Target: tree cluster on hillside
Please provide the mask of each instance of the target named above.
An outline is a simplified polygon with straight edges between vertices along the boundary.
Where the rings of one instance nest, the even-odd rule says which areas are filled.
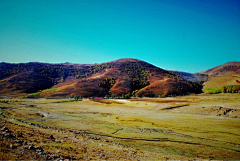
[[[93,74],[101,71],[107,68],[111,68],[111,65],[106,63],[107,64],[89,66],[85,66],[83,65],[79,67],[76,67],[72,65],[56,64],[33,63],[10,64],[6,63],[5,63],[1,63],[0,66],[0,79],[2,79],[9,76],[28,71],[33,71],[42,75],[48,78],[53,82],[55,82],[59,80],[64,81],[67,76],[75,76],[75,78],[85,78],[92,75]]]
[[[144,66],[144,64],[138,62],[134,63],[127,62],[123,64],[122,63],[121,70],[122,70],[133,78],[132,85],[132,91],[138,90],[148,85],[149,85],[148,78],[152,75],[149,69]]]
[[[240,91],[240,85],[229,85],[231,86],[226,86],[222,87],[222,93],[239,93]]]
[[[115,83],[116,82],[116,78],[114,77],[106,77],[108,78],[104,78],[104,79],[99,81],[99,86],[105,88],[110,89]]]
[[[32,69],[32,65],[31,63],[21,64],[13,64],[5,63],[1,63],[0,66],[0,79],[2,79],[12,75],[17,74],[19,73],[28,71]]]

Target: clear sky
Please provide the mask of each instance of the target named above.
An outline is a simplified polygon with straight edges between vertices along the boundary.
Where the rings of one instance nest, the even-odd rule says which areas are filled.
[[[0,62],[12,62],[16,63],[29,62],[36,62],[61,63],[68,62],[84,64],[90,64],[106,62],[122,58],[136,58],[150,63],[164,69],[191,72],[199,72],[225,63],[231,61],[240,61],[240,0],[0,0]]]

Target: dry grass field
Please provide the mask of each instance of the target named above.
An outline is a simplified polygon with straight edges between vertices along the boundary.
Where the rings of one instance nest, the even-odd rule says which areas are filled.
[[[41,160],[51,159],[104,160],[148,160],[171,159],[191,159],[240,160],[240,94],[219,94],[217,95],[197,95],[180,97],[158,98],[116,99],[96,100],[87,100],[75,101],[71,99],[48,99],[44,98],[34,99],[7,98],[3,96],[0,100],[0,144],[0,160],[36,159]]]

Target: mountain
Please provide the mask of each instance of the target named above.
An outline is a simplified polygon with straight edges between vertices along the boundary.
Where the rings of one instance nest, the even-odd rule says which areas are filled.
[[[169,72],[173,74],[183,78],[184,80],[193,82],[204,85],[203,86],[203,92],[208,93],[221,93],[223,90],[223,88],[233,88],[234,85],[237,89],[235,90],[235,94],[236,93],[240,87],[240,62],[228,62],[228,63],[218,66],[215,67],[199,73],[193,73],[195,74],[176,71],[171,71]],[[230,91],[234,91],[232,90],[230,89]]]
[[[107,96],[105,95],[114,96],[130,95],[156,96],[181,95],[191,93],[201,93],[202,89],[201,83],[187,80],[182,75],[178,75],[166,70],[162,69],[140,60],[134,59],[122,59],[114,61],[100,64],[74,64],[68,63],[60,64],[34,63],[24,63],[18,64],[0,63],[0,94],[25,94],[38,92],[38,95],[45,97],[65,97],[68,95],[78,95],[86,97],[91,96]]]
[[[204,88],[202,89],[206,92],[215,93],[220,93],[218,92],[222,91],[222,87],[227,86],[235,86],[240,85],[239,80],[240,82],[240,62],[228,62],[228,63],[218,66],[202,72],[199,73],[201,74],[208,75],[208,79],[207,81],[203,83]]]
[[[210,93],[219,93],[224,86],[235,85],[240,85],[240,62],[230,62],[213,68],[199,73],[189,73],[177,71],[170,71],[162,69],[143,61],[135,59],[119,59],[119,60],[98,64],[73,64],[69,63],[57,64],[52,64],[35,62],[15,64],[5,63],[0,63],[0,94],[9,95],[16,94],[25,94],[34,93],[37,95],[44,97],[65,97],[69,95],[77,95],[86,97],[95,96],[121,96],[126,95],[130,96],[134,95],[143,96],[149,96],[153,97],[157,96],[184,95],[191,93],[201,93],[202,91]]]

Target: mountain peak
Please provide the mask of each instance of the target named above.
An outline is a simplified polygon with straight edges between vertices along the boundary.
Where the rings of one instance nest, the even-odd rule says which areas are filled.
[[[223,67],[225,65],[240,65],[240,62],[228,62],[224,64],[223,63]]]
[[[119,59],[111,62],[141,62],[141,60],[130,58],[123,58],[121,59]]]

